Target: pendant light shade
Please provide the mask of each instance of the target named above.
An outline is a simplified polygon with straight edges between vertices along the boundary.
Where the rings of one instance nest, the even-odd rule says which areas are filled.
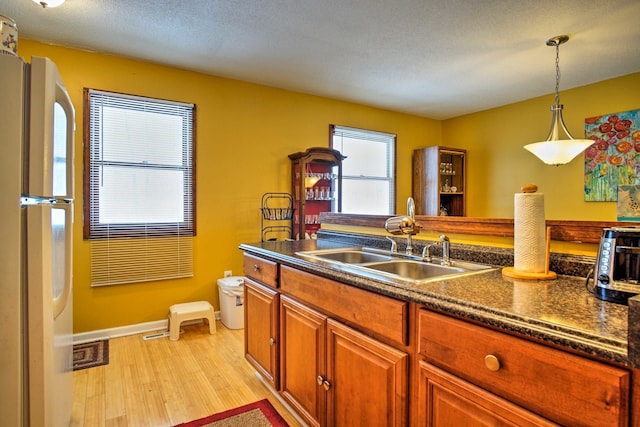
[[[551,107],[552,115],[551,126],[545,140],[540,142],[529,144],[523,147],[532,153],[546,164],[559,166],[568,163],[592,144],[593,140],[583,139],[576,139],[571,135],[564,122],[562,114],[563,106],[560,102],[559,91],[559,81],[560,77],[559,60],[559,45],[564,43],[569,40],[569,36],[563,35],[548,40],[546,45],[556,47],[556,73],[555,104]]]

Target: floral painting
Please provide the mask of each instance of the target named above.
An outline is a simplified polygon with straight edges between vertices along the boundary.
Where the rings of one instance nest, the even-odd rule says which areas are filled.
[[[640,186],[630,185],[618,185],[617,218],[618,221],[640,221]]]
[[[585,151],[585,170],[584,183],[585,201],[618,201],[618,185],[640,185],[640,109],[618,113],[593,117],[585,119],[585,136],[595,142]]]

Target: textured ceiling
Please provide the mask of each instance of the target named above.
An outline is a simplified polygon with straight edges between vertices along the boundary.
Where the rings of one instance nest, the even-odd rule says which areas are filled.
[[[640,0],[276,0],[67,0],[61,7],[44,9],[30,0],[0,0],[0,13],[17,21],[21,38],[139,59],[215,75],[375,106],[437,119],[444,119],[552,93],[555,85],[555,50],[544,43],[549,37],[568,33],[572,39],[560,48],[561,91],[570,88],[640,71]]]

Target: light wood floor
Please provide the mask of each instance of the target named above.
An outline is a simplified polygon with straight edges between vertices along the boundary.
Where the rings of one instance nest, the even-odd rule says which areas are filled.
[[[260,380],[244,357],[243,330],[228,330],[218,320],[216,333],[210,336],[206,323],[182,325],[184,332],[178,341],[173,342],[167,337],[143,341],[142,334],[111,339],[109,343],[109,364],[74,372],[74,398],[71,426],[100,427],[119,426],[140,427],[172,426],[266,398],[270,401],[291,427],[301,425],[281,404]]]

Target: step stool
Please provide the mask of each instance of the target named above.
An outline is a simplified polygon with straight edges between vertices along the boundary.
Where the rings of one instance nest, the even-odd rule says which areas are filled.
[[[183,321],[207,318],[208,321],[210,334],[216,333],[216,328],[214,310],[211,304],[206,301],[199,301],[197,302],[183,303],[171,305],[169,311],[170,341],[176,341],[179,339],[180,329],[180,325]]]

